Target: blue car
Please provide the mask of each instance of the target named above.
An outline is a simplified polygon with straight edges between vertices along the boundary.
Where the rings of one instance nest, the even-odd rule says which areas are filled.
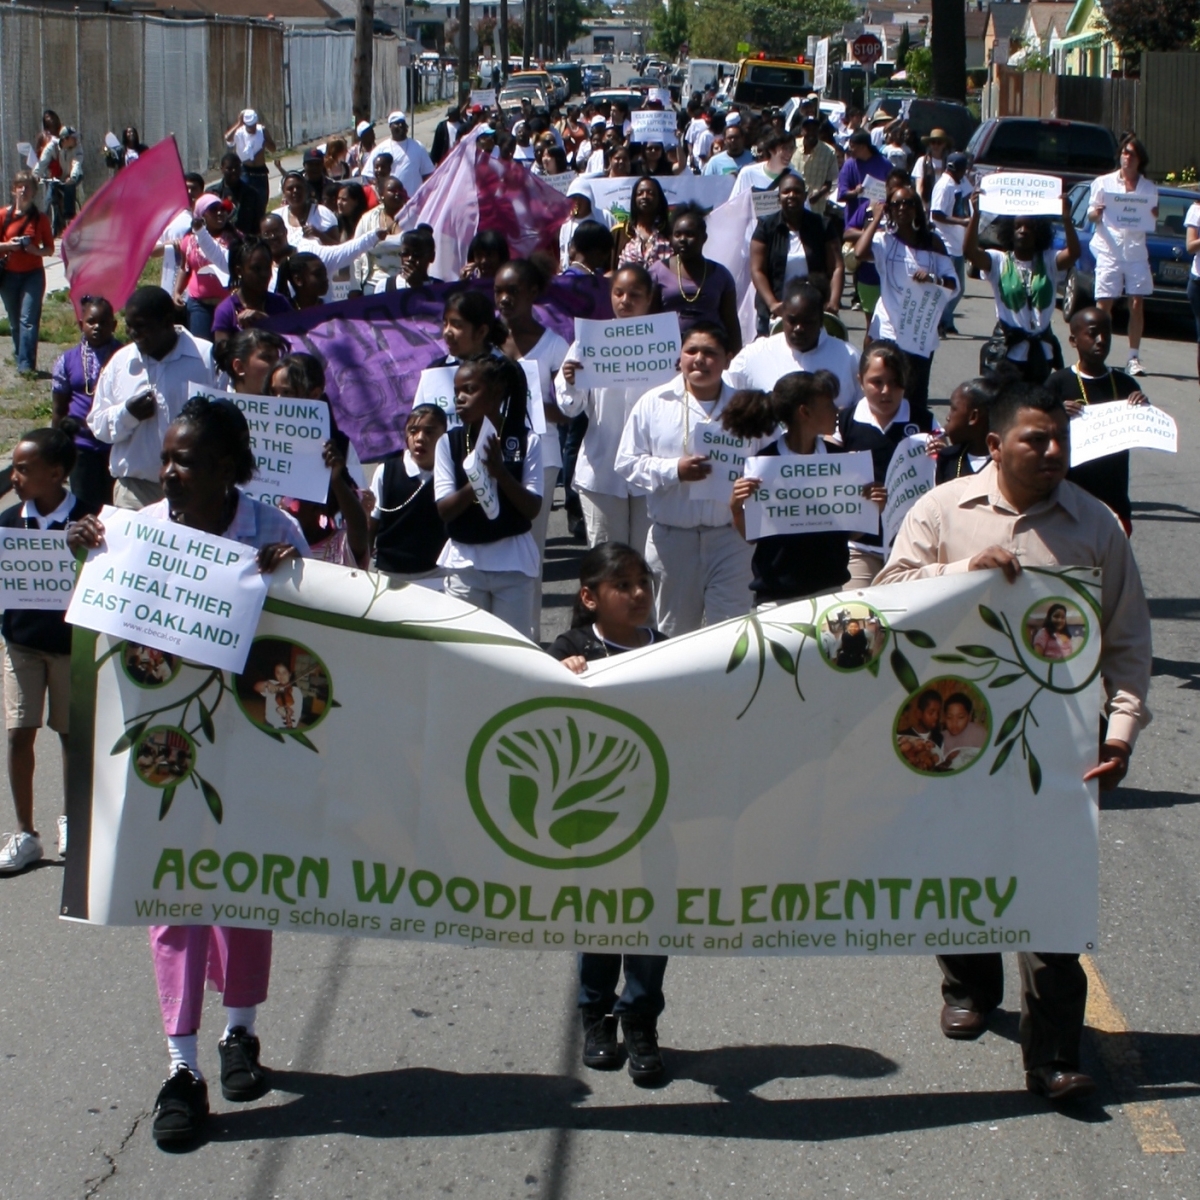
[[[1154,284],[1153,294],[1147,298],[1147,305],[1178,316],[1191,315],[1186,293],[1192,260],[1187,253],[1184,223],[1189,208],[1200,201],[1200,191],[1161,186],[1156,230],[1146,236]],[[1087,214],[1090,184],[1077,184],[1068,194],[1071,217],[1076,227],[1082,251],[1080,259],[1068,273],[1060,286],[1063,313],[1068,320],[1076,311],[1093,303],[1095,262],[1089,245],[1095,228]],[[1060,220],[1055,222],[1054,248],[1059,251],[1065,247],[1065,238]]]

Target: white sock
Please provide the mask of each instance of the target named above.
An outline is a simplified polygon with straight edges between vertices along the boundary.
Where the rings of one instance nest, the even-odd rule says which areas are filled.
[[[167,1035],[167,1040],[171,1066],[172,1075],[179,1066],[187,1066],[197,1079],[204,1079],[197,1062],[197,1034],[190,1035]]]
[[[228,1036],[234,1028],[242,1027],[248,1035],[253,1036],[255,1032],[256,1006],[238,1007],[232,1007],[226,1006],[227,1017],[226,1028],[224,1036]]]

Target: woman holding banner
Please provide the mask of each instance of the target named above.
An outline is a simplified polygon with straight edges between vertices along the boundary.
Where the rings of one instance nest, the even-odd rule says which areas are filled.
[[[267,998],[273,937],[269,930],[200,926],[152,926],[149,936],[170,1060],[170,1073],[154,1104],[152,1134],[158,1143],[176,1145],[194,1140],[208,1116],[208,1088],[198,1064],[197,1041],[206,979],[223,994],[227,1026],[219,1045],[221,1091],[227,1101],[249,1101],[262,1095],[270,1085],[259,1061],[260,1045],[255,1033],[256,1008]],[[166,499],[141,510],[145,520],[173,523],[256,547],[260,572],[270,573],[286,561],[309,553],[303,535],[291,516],[248,497],[239,488],[253,477],[256,465],[246,418],[231,401],[195,397],[188,401],[164,435],[160,481]],[[87,516],[70,528],[89,549],[102,545],[105,528],[97,517]]]
[[[955,267],[940,238],[931,230],[927,215],[914,187],[908,186],[893,190],[886,204],[874,204],[871,222],[858,238],[854,251],[860,262],[874,262],[879,272],[881,293],[868,330],[871,339],[897,343],[908,364],[906,397],[916,413],[927,411],[932,358],[938,343],[936,328],[943,306],[961,291]],[[929,305],[928,293],[935,286],[945,294],[932,300],[936,313],[928,320],[920,319],[921,310]],[[909,311],[918,313],[910,327],[901,317]],[[889,220],[889,228],[881,229],[885,214]]]

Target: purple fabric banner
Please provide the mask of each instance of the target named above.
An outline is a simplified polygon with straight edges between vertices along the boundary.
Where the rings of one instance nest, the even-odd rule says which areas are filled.
[[[340,429],[347,434],[364,462],[377,460],[404,449],[404,428],[421,371],[447,352],[440,335],[445,298],[452,292],[470,288],[491,291],[490,281],[465,284],[431,284],[419,289],[402,289],[275,317],[263,326],[287,336],[294,350],[312,353],[324,364],[327,378],[326,391]],[[610,281],[605,278],[572,274],[554,277],[536,311],[539,320],[571,342],[574,335],[574,318],[611,319]]]

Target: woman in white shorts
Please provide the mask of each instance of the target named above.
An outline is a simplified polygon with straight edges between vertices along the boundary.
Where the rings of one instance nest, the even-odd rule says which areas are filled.
[[[1135,227],[1136,215],[1120,202],[1123,196],[1147,197],[1150,215],[1158,217],[1158,188],[1145,175],[1148,159],[1146,148],[1136,136],[1129,134],[1121,142],[1119,157],[1120,166],[1116,172],[1096,178],[1091,185],[1088,216],[1095,225],[1091,248],[1095,263],[1094,296],[1099,307],[1110,314],[1116,300],[1123,295],[1129,298],[1130,313],[1128,327],[1129,356],[1126,371],[1129,375],[1144,375],[1139,352],[1144,323],[1144,297],[1153,293],[1153,280],[1146,243],[1146,230]]]

